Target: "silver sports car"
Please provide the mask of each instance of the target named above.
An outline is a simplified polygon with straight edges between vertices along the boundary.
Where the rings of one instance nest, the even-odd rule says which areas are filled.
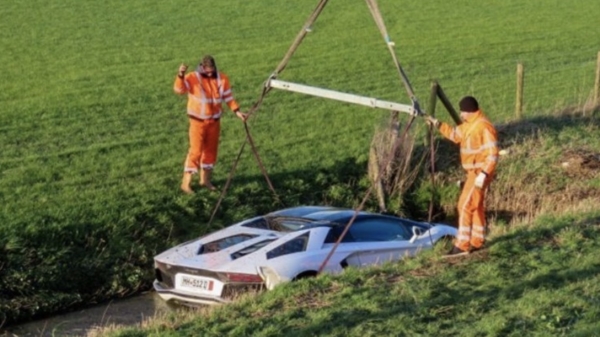
[[[164,300],[178,302],[182,304],[211,304],[229,302],[235,295],[250,289],[271,289],[280,283],[316,275],[355,212],[351,209],[316,206],[303,206],[280,210],[264,215],[245,220],[200,238],[181,244],[154,257],[156,277],[154,288]],[[419,222],[393,216],[364,212],[360,212],[323,269],[324,272],[338,273],[348,266],[359,267],[398,260],[434,246],[438,241],[456,238],[457,230],[447,225]]]

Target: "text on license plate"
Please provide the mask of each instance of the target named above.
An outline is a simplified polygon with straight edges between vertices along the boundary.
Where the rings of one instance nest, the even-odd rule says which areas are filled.
[[[180,286],[184,287],[193,288],[209,291],[212,291],[214,287],[214,282],[213,280],[194,278],[189,277],[185,276],[182,276],[181,279]]]

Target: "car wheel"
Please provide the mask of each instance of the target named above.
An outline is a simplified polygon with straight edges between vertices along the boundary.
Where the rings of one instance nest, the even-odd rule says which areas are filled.
[[[296,281],[301,279],[313,277],[317,276],[317,272],[315,271],[305,271],[298,275],[292,280],[295,281]]]

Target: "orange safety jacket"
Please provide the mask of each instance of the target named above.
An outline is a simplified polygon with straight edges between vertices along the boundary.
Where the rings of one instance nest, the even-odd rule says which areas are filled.
[[[460,125],[453,127],[444,122],[440,124],[440,132],[448,139],[460,145],[460,156],[462,167],[467,171],[473,171],[477,173],[482,171],[491,177],[495,171],[498,160],[498,147],[497,134],[496,130],[492,124],[485,116],[481,110],[469,114],[470,116]]]
[[[203,120],[208,119],[219,119],[222,114],[222,102],[226,103],[232,111],[238,110],[239,106],[233,96],[228,77],[222,73],[216,73],[216,77],[212,78],[201,76],[198,70],[187,74],[184,78],[176,77],[174,85],[174,92],[181,95],[188,93],[187,114],[194,118]]]

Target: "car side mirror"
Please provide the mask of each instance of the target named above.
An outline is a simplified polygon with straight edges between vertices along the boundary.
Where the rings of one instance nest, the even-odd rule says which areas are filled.
[[[423,233],[421,229],[422,228],[416,227],[418,226],[413,226],[412,229],[412,234],[413,234],[410,240],[410,243],[414,243],[415,240]]]

